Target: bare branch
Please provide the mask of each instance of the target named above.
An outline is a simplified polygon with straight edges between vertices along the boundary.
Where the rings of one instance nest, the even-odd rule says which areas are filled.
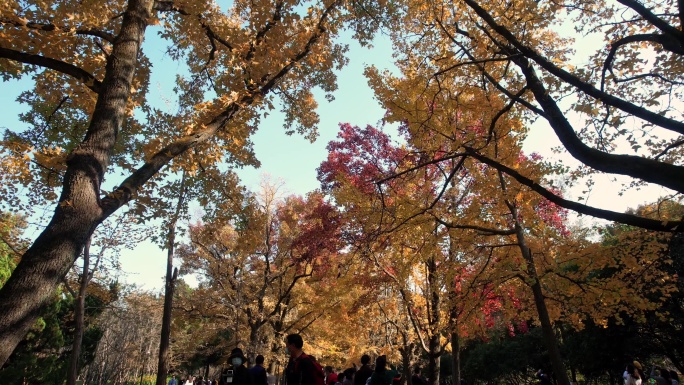
[[[515,229],[502,229],[486,228],[481,226],[462,224],[457,224],[452,222],[448,222],[444,220],[439,218],[435,218],[436,221],[446,227],[451,229],[455,229],[474,230],[480,233],[480,235],[511,235],[515,234]]]
[[[664,33],[671,36],[673,38],[680,41],[684,40],[684,34],[678,28],[674,27],[655,15],[642,4],[640,2],[633,0],[617,0],[622,4],[630,8],[635,11],[646,20]]]

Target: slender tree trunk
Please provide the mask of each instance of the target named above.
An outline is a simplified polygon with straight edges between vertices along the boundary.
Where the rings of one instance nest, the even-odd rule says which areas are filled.
[[[427,374],[429,382],[428,383],[432,385],[439,385],[440,377],[440,360],[441,354],[437,353],[430,353],[428,355],[428,367]],[[431,352],[432,352],[435,346],[439,349],[439,336],[431,336],[430,341],[430,347]]]
[[[402,346],[399,350],[401,355],[402,365],[402,374],[401,383],[402,385],[406,384],[415,385],[410,381],[412,373],[411,370],[411,362],[413,357],[414,344],[410,342],[406,331],[400,331],[402,339]]]
[[[159,352],[156,385],[165,385],[166,381],[166,377],[169,371],[169,357],[170,337],[172,314],[173,296],[178,270],[176,269],[171,273],[172,263],[167,261],[167,276],[166,280],[164,305]],[[167,254],[169,261],[172,261],[173,257],[173,250],[170,249]]]
[[[461,373],[460,369],[461,365],[460,358],[460,339],[459,335],[457,331],[452,331],[451,335],[452,357],[452,377],[453,385],[460,385],[461,381]]]
[[[89,238],[84,248],[83,255],[83,265],[81,281],[76,301],[75,312],[75,329],[74,338],[68,371],[67,381],[67,385],[75,385],[76,381],[78,377],[80,361],[82,342],[84,331],[84,318],[86,291],[88,286],[90,273],[89,265],[90,261],[90,248],[91,238]]]
[[[67,158],[67,168],[59,201],[50,223],[26,252],[15,270],[0,292],[0,367],[4,364],[39,316],[41,310],[80,253],[95,228],[103,219],[103,209],[100,205],[100,186],[125,115],[126,104],[130,95],[134,73],[137,66],[138,54],[153,4],[153,0],[130,0],[123,17],[120,32],[116,38],[108,60],[104,79],[86,136],[83,141]]]
[[[536,270],[534,259],[530,249],[527,244],[523,228],[516,205],[506,200],[505,203],[509,209],[511,217],[514,221],[516,239],[523,258],[526,264],[526,271],[528,276],[532,281],[531,287],[535,304],[540,321],[542,329],[543,340],[548,351],[554,373],[555,380],[562,385],[570,385],[569,379],[563,361],[547,308],[540,280]],[[503,173],[499,172],[499,177],[502,189],[506,192],[506,184],[503,177]]]
[[[156,385],[165,385],[167,375],[169,371],[169,352],[173,301],[174,289],[178,273],[178,269],[173,270],[173,261],[175,246],[176,226],[181,213],[185,198],[185,180],[186,176],[184,172],[180,184],[179,195],[177,205],[173,216],[170,221],[168,226],[167,243],[167,259],[165,285],[165,292],[159,351],[157,372]]]
[[[516,234],[518,242],[522,255],[526,262],[527,275],[534,281],[531,287],[533,294],[535,304],[541,324],[543,336],[543,340],[547,348],[550,358],[556,381],[562,385],[569,385],[570,383],[562,358],[555,334],[553,330],[540,281],[536,271],[536,268],[532,254],[525,240],[523,229],[518,220],[516,219]],[[512,210],[514,218],[517,218],[517,210]]]
[[[428,345],[428,366],[427,375],[429,379],[429,384],[435,385],[439,385],[440,360],[441,354],[440,338],[441,334],[439,330],[441,317],[439,285],[437,281],[437,265],[434,258],[430,258],[427,265],[427,277],[430,296],[429,301],[429,306],[431,317],[429,324],[430,332]]]

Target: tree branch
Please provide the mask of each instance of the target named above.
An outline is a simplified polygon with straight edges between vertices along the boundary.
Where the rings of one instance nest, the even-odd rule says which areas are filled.
[[[510,176],[520,183],[528,187],[556,205],[574,211],[578,213],[646,229],[651,230],[669,232],[680,232],[684,231],[681,221],[664,221],[646,218],[624,213],[620,213],[603,209],[596,208],[562,198],[545,188],[538,183],[510,168],[494,160],[482,155],[472,148],[466,148],[468,154],[479,161],[488,165]]]
[[[684,34],[678,29],[672,26],[665,21],[661,19],[655,15],[649,10],[639,2],[634,0],[618,0],[618,2],[630,8],[636,12],[646,20],[664,33],[670,35],[674,38],[680,41],[684,40]]]
[[[322,34],[326,32],[325,23],[331,12],[340,2],[336,1],[327,8],[319,20],[318,26],[305,45],[295,56],[274,75],[267,79],[263,79],[261,87],[244,96],[239,100],[229,104],[223,112],[217,116],[200,130],[190,135],[181,138],[170,144],[158,152],[148,161],[127,178],[116,190],[102,199],[103,214],[101,220],[106,218],[133,198],[141,186],[172,160],[189,149],[207,141],[224,128],[243,106],[251,105],[257,98],[265,95],[271,91],[277,83],[289,73],[291,69],[308,55]]]
[[[35,65],[53,70],[70,76],[80,81],[88,88],[96,93],[100,92],[102,83],[91,74],[81,68],[71,64],[58,60],[39,55],[29,54],[11,49],[0,47],[0,58],[4,58],[23,63]]]
[[[515,229],[497,229],[481,227],[482,226],[456,224],[452,222],[448,222],[444,220],[439,218],[435,218],[436,221],[446,227],[452,229],[457,229],[474,230],[480,233],[480,235],[511,235],[515,234]]]
[[[571,155],[581,162],[597,170],[609,173],[625,175],[663,186],[679,192],[684,192],[684,167],[637,156],[607,153],[590,147],[582,142],[567,119],[537,75],[534,69],[527,59],[523,57],[513,59],[523,72],[529,87],[539,104],[548,116],[548,121],[561,142]]]
[[[604,62],[601,80],[601,92],[604,92],[605,78],[605,74],[607,70],[614,76],[612,66],[616,52],[621,46],[632,43],[649,41],[660,44],[664,47],[671,47],[670,51],[680,54],[684,54],[683,48],[664,35],[656,34],[638,34],[636,35],[626,36],[612,43],[610,50]]]
[[[466,4],[472,8],[492,29],[502,36],[521,53],[526,57],[538,64],[545,70],[567,83],[575,87],[584,93],[606,104],[628,112],[637,117],[663,128],[682,134],[684,134],[684,122],[677,121],[656,113],[600,90],[590,84],[585,82],[578,77],[562,69],[551,62],[517,39],[508,29],[503,26],[498,24],[492,16],[474,0],[464,0]]]
[[[97,37],[102,39],[110,43],[114,42],[115,37],[111,34],[107,32],[91,28],[77,28],[65,26],[59,26],[49,23],[40,23],[17,20],[13,20],[6,18],[0,18],[0,24],[5,24],[12,25],[16,27],[22,27],[35,30],[48,32],[57,31],[68,33],[74,33],[78,35],[83,35]]]

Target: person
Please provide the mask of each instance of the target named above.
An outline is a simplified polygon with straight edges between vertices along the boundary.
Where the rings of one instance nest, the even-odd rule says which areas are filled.
[[[418,365],[414,368],[414,372],[411,378],[411,385],[427,385],[427,381],[422,377],[421,373],[421,369]]]
[[[325,381],[326,385],[335,385],[338,381],[338,376],[334,371],[332,367],[333,366],[325,366],[324,369],[325,376],[326,380]]]
[[[540,368],[536,374],[537,377],[540,381],[540,385],[551,385],[551,381],[548,375],[541,369]]]
[[[637,369],[634,365],[635,364],[628,364],[626,368],[627,376],[626,380],[625,381],[625,385],[642,385],[643,380],[641,377],[641,375]]]
[[[249,370],[252,380],[253,385],[268,385],[267,374],[266,370],[263,365],[264,363],[264,355],[257,355],[255,361],[255,365],[251,368]]]
[[[650,373],[650,378],[651,378],[655,380],[657,385],[671,385],[669,380],[664,377],[663,374],[664,370],[655,366],[653,366]],[[668,378],[669,376],[669,372],[667,372],[668,374]]]
[[[365,385],[367,380],[372,375],[373,371],[369,365],[370,361],[370,356],[366,354],[361,356],[361,366],[356,372],[354,376],[354,385]]]
[[[286,385],[319,385],[324,383],[324,374],[322,369],[313,357],[307,355],[303,350],[303,340],[300,334],[289,334],[285,339],[285,348],[286,352],[289,356],[289,360],[285,370]]]
[[[345,378],[345,376],[344,372],[339,372],[341,373],[337,374],[337,382],[336,380],[335,385],[343,385],[343,382]]]
[[[646,378],[644,374],[642,365],[636,360],[634,360],[631,365],[638,373],[639,374],[639,378],[645,383],[646,382]],[[628,364],[625,369],[623,376],[624,384],[626,385],[630,378],[630,373],[634,371],[630,369],[630,364]]]
[[[396,370],[390,366],[390,369],[387,368],[387,359],[385,355],[380,355],[382,356],[377,357],[375,363],[375,368],[373,372],[368,381],[368,385],[393,385],[394,379],[400,376]]]
[[[169,379],[168,385],[177,385],[176,375],[172,375],[170,381]]]
[[[679,385],[679,380],[677,372],[674,370],[670,370],[670,376],[672,381],[672,385]]]
[[[247,361],[241,349],[239,348],[234,348],[231,353],[228,359],[229,367],[222,372],[222,385],[252,385],[252,378],[245,364]]]
[[[354,367],[346,368],[343,372],[344,376],[344,380],[340,382],[344,385],[354,385],[354,378],[356,371]]]

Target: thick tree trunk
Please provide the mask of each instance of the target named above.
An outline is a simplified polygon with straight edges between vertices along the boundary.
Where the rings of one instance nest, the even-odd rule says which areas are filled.
[[[75,327],[74,338],[67,377],[67,385],[75,385],[79,374],[81,350],[84,331],[84,322],[85,304],[86,292],[89,281],[90,271],[89,267],[90,259],[89,251],[91,238],[90,237],[84,248],[83,255],[83,264],[82,275],[78,294],[76,299],[75,310]]]
[[[441,354],[437,353],[428,353],[428,366],[426,374],[428,378],[428,384],[435,385],[439,385],[440,377],[440,360]],[[430,338],[430,343],[431,351],[433,351],[435,345],[439,346],[439,336],[434,336]]]
[[[36,320],[41,309],[82,250],[87,240],[103,218],[100,202],[100,186],[120,127],[124,118],[126,104],[129,98],[139,50],[152,8],[153,0],[130,0],[106,67],[106,73],[86,136],[83,141],[68,157],[62,192],[52,220],[24,255],[10,278],[0,291],[0,367],[4,364],[15,348]]]

